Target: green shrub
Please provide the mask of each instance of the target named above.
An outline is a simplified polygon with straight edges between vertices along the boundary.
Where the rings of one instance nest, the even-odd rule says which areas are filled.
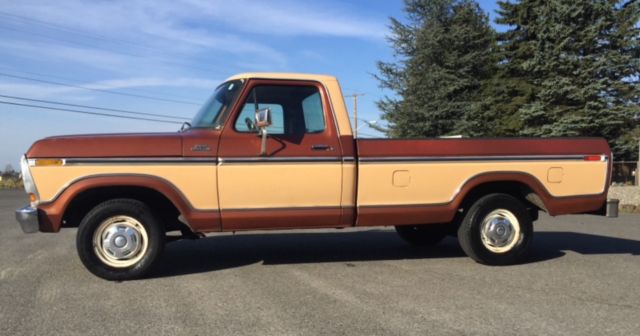
[[[16,179],[3,179],[0,183],[0,189],[19,189],[23,188],[23,184],[22,180]]]

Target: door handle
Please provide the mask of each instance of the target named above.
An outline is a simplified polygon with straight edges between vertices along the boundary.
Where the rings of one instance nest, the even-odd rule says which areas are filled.
[[[330,146],[325,144],[316,144],[311,146],[311,149],[315,151],[323,151],[332,150],[334,149]]]

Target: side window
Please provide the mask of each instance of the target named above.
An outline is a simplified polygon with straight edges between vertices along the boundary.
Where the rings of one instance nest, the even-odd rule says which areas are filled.
[[[321,133],[326,129],[322,102],[318,88],[314,86],[261,85],[254,87],[247,97],[243,109],[234,122],[234,129],[239,132],[255,132],[253,128],[256,109],[267,108],[271,109],[272,125],[266,129],[270,135],[290,135],[301,136],[307,133]]]
[[[324,115],[322,106],[321,99],[319,92],[316,92],[306,98],[302,102],[303,114],[307,133],[319,133],[325,130],[325,126]]]
[[[283,113],[283,107],[278,104],[258,104],[258,109],[268,108],[271,110],[272,124],[271,126],[267,127],[268,134],[275,135],[279,135],[284,134]],[[236,130],[240,132],[252,132],[251,126],[252,127],[255,117],[255,104],[252,102],[246,102],[236,122]]]

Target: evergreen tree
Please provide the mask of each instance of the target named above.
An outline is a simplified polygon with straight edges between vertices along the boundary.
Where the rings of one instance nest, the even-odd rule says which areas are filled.
[[[640,5],[634,1],[606,0],[522,0],[515,3],[499,2],[498,23],[510,25],[510,29],[499,35],[498,70],[492,84],[485,92],[486,98],[484,107],[490,109],[484,114],[495,118],[503,133],[509,135],[540,136],[603,136],[609,140],[616,155],[629,158],[636,152],[632,135],[639,132],[633,130],[634,116],[640,113],[640,88],[639,33]]]
[[[499,16],[497,23],[512,26],[513,29],[497,34],[497,45],[494,49],[493,59],[494,69],[493,77],[486,82],[482,92],[483,100],[477,113],[467,116],[467,125],[471,126],[467,130],[467,136],[517,136],[523,126],[522,120],[517,113],[521,107],[533,103],[538,89],[531,79],[530,74],[523,65],[532,58],[536,37],[532,33],[528,26],[535,14],[531,9],[534,5],[526,7],[521,4],[516,5],[508,2],[499,2],[500,8],[497,12]]]
[[[386,97],[377,104],[383,112],[382,118],[389,122],[388,135],[395,137],[416,137],[445,135],[459,132],[468,128],[465,116],[477,113],[484,82],[492,77],[492,47],[494,43],[494,32],[489,24],[487,16],[473,0],[405,0],[405,10],[409,23],[403,23],[396,19],[391,19],[391,35],[389,39],[394,49],[397,63],[378,62],[378,68],[380,73],[377,77],[382,87],[394,91],[397,97]]]

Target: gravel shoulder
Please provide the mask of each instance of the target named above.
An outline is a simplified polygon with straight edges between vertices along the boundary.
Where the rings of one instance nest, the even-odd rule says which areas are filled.
[[[640,186],[610,186],[608,197],[611,199],[618,199],[620,202],[620,209],[622,212],[635,213],[640,213]]]

